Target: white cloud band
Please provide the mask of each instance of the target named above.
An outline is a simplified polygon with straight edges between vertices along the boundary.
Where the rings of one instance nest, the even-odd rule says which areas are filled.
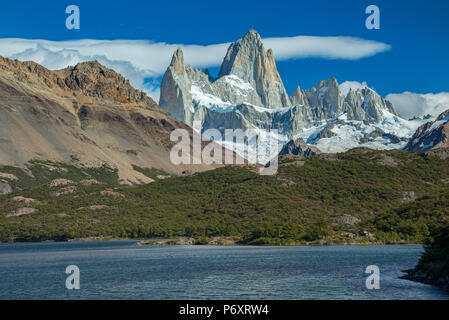
[[[23,61],[29,60],[34,61],[50,69],[60,69],[83,61],[96,60],[124,75],[134,86],[145,90],[154,97],[157,93],[157,88],[152,83],[144,80],[161,76],[165,71],[176,48],[181,47],[184,52],[186,62],[194,67],[211,67],[220,65],[230,43],[206,45],[193,45],[158,43],[142,40],[83,40],[57,41],[22,39],[0,39],[0,55]],[[355,60],[371,56],[389,50],[390,46],[385,43],[350,37],[320,37],[300,36],[296,37],[272,38],[263,39],[265,46],[273,49],[277,61],[313,57],[329,59],[342,59]]]
[[[157,101],[159,97],[159,85],[155,79],[161,76],[166,69],[173,53],[180,46],[184,51],[186,62],[195,67],[211,67],[220,65],[230,43],[206,45],[208,46],[159,43],[143,40],[83,40],[57,41],[22,39],[0,39],[0,55],[23,61],[29,60],[34,61],[50,69],[61,69],[79,62],[91,60],[96,60],[124,75],[135,87],[143,89]],[[263,39],[266,48],[272,48],[278,61],[313,57],[318,58],[355,60],[372,56],[392,49],[389,45],[385,43],[350,37],[321,37],[300,36],[296,37],[272,38]],[[449,91],[436,94],[420,94],[408,92],[398,94],[390,94],[386,98],[392,102],[399,114],[406,118],[430,114],[434,116],[449,108]],[[359,83],[352,80],[341,84],[341,90],[346,91],[366,86],[366,83]]]

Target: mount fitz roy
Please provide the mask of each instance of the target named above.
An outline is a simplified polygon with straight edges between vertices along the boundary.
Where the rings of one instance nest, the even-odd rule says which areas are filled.
[[[320,153],[343,152],[356,147],[366,147],[374,149],[402,149],[413,151],[442,150],[442,154],[449,154],[444,148],[449,148],[449,109],[433,120],[427,117],[405,120],[396,113],[393,105],[370,88],[339,84],[335,78],[319,82],[316,88],[302,91],[299,87],[289,96],[278,72],[272,50],[266,50],[259,35],[251,29],[245,37],[230,45],[216,79],[208,73],[185,65],[183,51],[177,49],[162,81],[160,106],[143,92],[133,88],[123,76],[95,61],[85,62],[59,70],[49,70],[34,62],[23,62],[0,57],[0,166],[24,168],[36,161],[50,161],[96,168],[106,165],[117,170],[120,183],[131,184],[153,182],[156,174],[145,175],[141,170],[156,169],[172,175],[183,175],[213,169],[222,165],[212,164],[175,165],[170,160],[170,153],[175,143],[169,138],[174,129],[186,129],[191,137],[198,136],[198,130],[209,139],[207,129],[217,129],[223,133],[226,129],[255,129],[263,138],[248,146],[214,140],[246,158],[254,151],[273,144],[277,146],[276,154],[269,154],[258,162],[265,163],[278,153],[308,156]],[[7,191],[13,183],[0,173],[0,194],[3,185]],[[191,129],[198,122],[200,127]]]
[[[223,61],[217,78],[213,78],[207,70],[204,72],[185,64],[182,49],[177,49],[167,70],[164,75],[161,86],[160,106],[177,119],[191,126],[198,122],[202,126],[195,129],[207,135],[207,129],[218,129],[223,135],[225,129],[253,129],[278,145],[281,153],[290,153],[293,149],[295,154],[304,155],[326,152],[343,152],[356,147],[367,147],[375,149],[400,149],[406,146],[409,139],[425,121],[420,119],[408,120],[402,119],[396,112],[393,105],[368,87],[360,88],[340,86],[335,78],[319,82],[316,88],[309,90],[301,90],[299,86],[289,97],[277,69],[273,51],[265,49],[260,35],[251,29],[243,38],[231,44]],[[247,156],[239,146],[226,145],[242,155]],[[279,134],[270,134],[272,129],[277,129]],[[257,146],[248,146],[250,151]]]

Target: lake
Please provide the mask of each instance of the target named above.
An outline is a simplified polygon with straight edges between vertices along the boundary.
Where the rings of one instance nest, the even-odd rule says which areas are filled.
[[[101,242],[43,243],[0,244],[0,299],[447,299],[449,295],[434,287],[398,278],[403,270],[413,268],[424,249],[420,246],[339,246],[317,247],[236,247],[190,246],[135,246],[136,241],[106,241]],[[80,290],[68,290],[65,285],[68,276],[65,272],[67,265],[77,265],[80,271]],[[367,290],[365,283],[369,275],[364,273],[368,265],[377,265],[380,271],[380,290]]]

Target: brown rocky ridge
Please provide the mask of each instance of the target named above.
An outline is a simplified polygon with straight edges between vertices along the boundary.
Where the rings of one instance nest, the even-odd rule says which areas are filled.
[[[142,91],[134,89],[124,77],[94,61],[80,63],[73,67],[52,71],[34,62],[22,62],[0,57],[0,166],[5,165],[22,167],[32,160],[45,160],[68,162],[74,159],[81,165],[96,167],[106,164],[118,170],[119,177],[122,183],[145,183],[153,180],[133,168],[137,166],[141,168],[157,168],[170,174],[179,175],[187,171],[192,173],[211,169],[219,165],[174,165],[170,160],[170,149],[176,142],[170,141],[170,134],[175,129],[180,128],[189,130],[191,141],[194,133],[191,128],[172,117]]]

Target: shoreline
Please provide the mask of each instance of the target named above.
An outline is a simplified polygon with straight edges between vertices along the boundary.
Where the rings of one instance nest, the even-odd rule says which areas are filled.
[[[424,272],[418,270],[412,269],[408,269],[410,270],[406,270],[402,271],[407,274],[406,275],[399,277],[402,279],[425,284],[433,286],[441,289],[444,291],[449,293],[449,278],[443,279],[437,279]]]
[[[22,241],[0,242],[0,245],[15,244],[29,244],[52,243],[72,243],[95,242],[109,242],[122,241],[135,242],[134,245],[139,246],[157,246],[161,247],[166,246],[205,246],[228,247],[311,247],[315,246],[317,247],[340,246],[423,246],[423,243],[403,242],[376,242],[371,243],[367,242],[353,243],[320,243],[316,242],[304,243],[278,244],[254,244],[238,243],[238,241],[222,243],[220,240],[227,237],[213,237],[221,239],[214,239],[219,240],[212,243],[201,243],[178,241],[181,238],[169,238],[171,239],[163,238],[142,239],[122,238],[102,238],[90,237],[88,238],[71,239],[66,241],[55,240],[33,241]]]

